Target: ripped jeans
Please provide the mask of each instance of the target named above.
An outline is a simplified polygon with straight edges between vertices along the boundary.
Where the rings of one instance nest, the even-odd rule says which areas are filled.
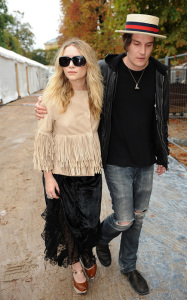
[[[122,167],[111,165],[107,165],[105,169],[105,176],[112,200],[112,207],[115,212],[107,217],[102,224],[101,234],[99,242],[104,245],[107,245],[110,241],[121,233],[121,239],[119,255],[119,264],[122,272],[126,273],[136,269],[137,254],[140,234],[144,217],[149,205],[152,188],[154,165],[142,168]],[[125,225],[120,225],[121,222],[125,222]]]

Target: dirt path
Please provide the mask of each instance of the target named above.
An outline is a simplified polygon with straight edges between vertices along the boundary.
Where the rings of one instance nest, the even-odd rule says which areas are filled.
[[[33,170],[33,150],[34,132],[37,121],[33,113],[34,109],[33,105],[36,101],[38,93],[13,102],[0,108],[0,180],[1,184],[0,189],[1,196],[0,201],[0,248],[1,258],[0,279],[1,283],[0,290],[0,300],[70,300],[74,299],[95,300],[116,300],[153,299],[158,300],[185,299],[185,281],[184,260],[185,234],[186,230],[184,219],[186,195],[187,195],[185,184],[186,176],[186,168],[178,167],[173,160],[170,165],[172,172],[161,178],[155,177],[155,182],[152,199],[151,206],[146,218],[139,251],[141,259],[138,263],[138,268],[144,273],[150,284],[151,294],[141,298],[130,288],[128,283],[120,273],[118,264],[119,238],[114,239],[111,243],[111,248],[113,263],[109,268],[104,268],[98,262],[98,273],[96,279],[89,283],[89,289],[87,295],[79,296],[72,289],[72,275],[70,269],[59,268],[44,264],[43,257],[44,243],[40,235],[43,229],[44,222],[40,215],[45,207],[40,173]],[[111,212],[111,205],[108,191],[104,181],[101,220]]]
[[[1,108],[0,112],[1,120],[0,130],[1,150],[1,170],[0,177],[1,187],[0,189],[2,194],[0,207],[1,217],[1,255],[4,259],[1,265],[2,290],[4,295],[4,299],[31,299],[32,289],[28,288],[32,283],[34,287],[43,274],[44,267],[41,263],[42,259],[41,254],[42,242],[40,237],[40,233],[42,225],[40,214],[44,206],[42,200],[42,193],[40,175],[33,171],[33,165],[32,161],[33,151],[33,143],[34,129],[36,125],[36,121],[32,112],[34,107],[27,104],[36,102],[36,97],[31,96],[11,103]],[[20,294],[17,290],[18,282],[21,283],[22,289],[19,288]],[[28,298],[23,298],[26,292]]]

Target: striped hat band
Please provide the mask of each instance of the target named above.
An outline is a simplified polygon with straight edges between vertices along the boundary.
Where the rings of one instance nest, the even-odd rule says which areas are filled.
[[[159,29],[157,25],[150,24],[146,23],[136,22],[126,22],[125,30],[138,31],[146,32],[148,33],[159,34]]]

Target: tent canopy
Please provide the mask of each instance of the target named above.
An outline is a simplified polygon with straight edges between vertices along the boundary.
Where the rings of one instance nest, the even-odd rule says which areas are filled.
[[[15,100],[19,98],[35,92],[41,89],[45,88],[47,82],[48,72],[48,68],[45,66],[37,62],[20,55],[12,51],[10,51],[4,48],[0,47],[0,99],[1,103],[5,104],[11,101]]]

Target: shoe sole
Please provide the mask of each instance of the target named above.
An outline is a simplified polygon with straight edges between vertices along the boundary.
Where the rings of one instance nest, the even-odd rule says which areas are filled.
[[[77,294],[83,294],[87,292],[87,290],[83,291],[78,290],[74,285],[74,290],[75,290]]]
[[[134,290],[136,289],[131,285],[132,284],[128,281],[132,289],[138,294],[144,296],[142,295],[146,295],[150,293],[149,289],[147,292],[141,292],[143,293],[136,291],[138,290]]]
[[[85,275],[88,281],[91,279],[92,280],[96,278],[96,274],[94,277],[89,277],[85,271],[86,274]]]

